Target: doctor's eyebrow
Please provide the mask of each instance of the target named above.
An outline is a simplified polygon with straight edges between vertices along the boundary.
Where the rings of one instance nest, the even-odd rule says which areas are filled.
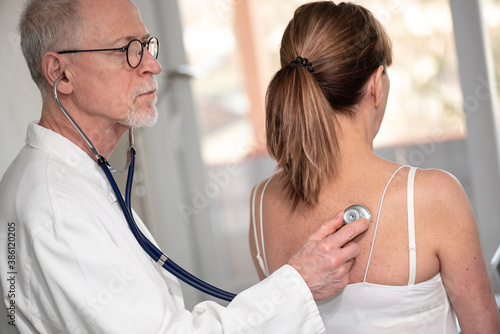
[[[146,41],[150,39],[151,35],[150,33],[146,33],[142,38],[138,38],[137,36],[132,36],[132,35],[121,37],[116,39],[111,43],[114,45],[119,45],[123,44],[124,45],[131,41],[132,40],[136,39],[140,39],[142,41]]]

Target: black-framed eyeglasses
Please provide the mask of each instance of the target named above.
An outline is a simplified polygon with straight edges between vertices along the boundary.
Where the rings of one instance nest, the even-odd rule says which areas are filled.
[[[159,42],[157,37],[151,37],[147,42],[143,42],[138,39],[134,39],[129,42],[126,46],[118,48],[97,49],[81,50],[67,50],[59,51],[58,54],[73,53],[85,52],[108,51],[115,51],[126,52],[126,58],[128,63],[131,68],[137,68],[140,64],[142,60],[143,56],[143,51],[145,47],[151,55],[156,59],[158,58],[159,50]]]

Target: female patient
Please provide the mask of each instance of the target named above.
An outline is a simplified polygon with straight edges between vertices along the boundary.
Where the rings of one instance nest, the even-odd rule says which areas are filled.
[[[399,165],[376,156],[373,152],[373,140],[379,129],[384,115],[390,84],[387,69],[392,63],[391,43],[381,24],[363,7],[349,3],[317,2],[300,6],[285,30],[280,49],[281,68],[275,75],[268,88],[266,110],[267,145],[270,155],[277,161],[278,169],[274,175],[258,184],[252,192],[250,242],[255,265],[262,279],[283,265],[317,227],[334,213],[342,210],[353,204],[363,204],[372,213],[372,223],[369,230],[357,240],[362,252],[352,265],[349,284],[341,294],[318,305],[329,333],[456,333],[454,310],[464,333],[500,333],[500,321],[481,250],[475,219],[467,198],[459,182],[448,173],[438,170],[424,170]]]

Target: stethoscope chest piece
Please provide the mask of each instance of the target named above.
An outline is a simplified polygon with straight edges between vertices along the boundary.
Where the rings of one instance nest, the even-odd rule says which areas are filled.
[[[362,218],[367,219],[371,222],[371,215],[368,209],[362,205],[357,204],[349,206],[347,209],[345,209],[343,217],[344,223],[344,224],[348,224],[354,221]]]

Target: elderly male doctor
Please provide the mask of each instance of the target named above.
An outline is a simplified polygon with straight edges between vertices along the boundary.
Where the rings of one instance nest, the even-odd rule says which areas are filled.
[[[107,180],[86,143],[57,106],[51,94],[52,87],[58,78],[62,78],[57,86],[58,98],[103,156],[107,158],[124,132],[131,127],[150,126],[156,122],[156,76],[162,70],[154,55],[149,52],[148,43],[155,43],[141,20],[138,10],[129,0],[29,0],[20,20],[21,43],[31,74],[42,95],[43,103],[40,121],[29,125],[26,144],[1,180],[0,187],[0,284],[2,289],[3,309],[0,313],[2,330],[13,329],[23,333],[325,333],[315,301],[335,295],[347,284],[350,266],[359,249],[351,240],[368,228],[368,221],[361,220],[336,231],[342,223],[339,216],[328,221],[316,231],[286,265],[265,280],[242,292],[226,308],[212,302],[199,303],[191,313],[185,309],[180,286],[176,278],[155,264],[139,246],[128,227]],[[125,48],[134,38],[142,42],[139,52],[130,52]],[[137,216],[137,223],[148,239],[152,237]],[[114,49],[97,51],[75,52],[75,50]]]

